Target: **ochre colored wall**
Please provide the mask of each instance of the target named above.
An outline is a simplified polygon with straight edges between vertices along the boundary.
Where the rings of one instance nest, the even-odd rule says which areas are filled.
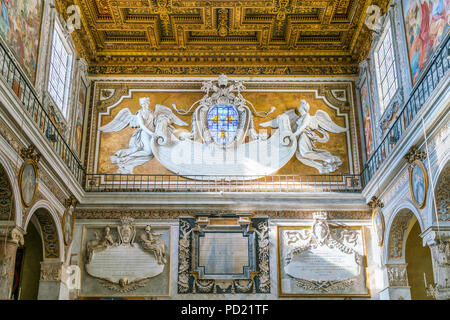
[[[24,238],[25,247],[21,273],[20,278],[20,300],[36,300],[38,295],[39,282],[40,276],[40,263],[42,260],[42,241],[40,236],[31,221],[27,229],[27,233]]]
[[[432,300],[431,297],[426,296],[424,281],[424,272],[425,272],[428,284],[434,282],[430,249],[427,247],[423,247],[422,243],[422,239],[420,236],[421,230],[418,222],[416,222],[409,234],[406,243],[405,255],[407,266],[408,284],[409,282],[411,293],[411,298],[414,300]]]
[[[335,123],[346,128],[345,117],[337,115],[337,111],[329,106],[321,99],[316,98],[314,92],[247,92],[242,95],[254,104],[258,111],[269,111],[272,105],[276,107],[276,111],[266,118],[254,117],[256,129],[271,129],[259,127],[259,124],[274,119],[279,115],[290,109],[294,109],[299,106],[301,99],[305,99],[310,105],[310,114],[313,115],[320,109],[328,113]],[[128,108],[133,114],[140,110],[139,97],[149,97],[151,102],[151,109],[156,104],[161,104],[171,108],[172,104],[176,104],[179,109],[187,109],[193,103],[203,97],[204,93],[182,92],[133,92],[131,98],[126,98],[110,111],[110,115],[102,116],[100,126],[106,125],[113,120],[119,111]],[[130,139],[135,129],[128,127],[118,132],[100,133],[99,150],[97,173],[116,173],[117,166],[110,161],[110,156],[120,149],[128,148]],[[329,133],[330,139],[326,144],[316,143],[317,148],[324,149],[341,158],[343,163],[334,174],[344,174],[350,172],[348,154],[352,152],[348,150],[346,133],[335,134]],[[275,174],[319,174],[318,170],[303,164],[294,157]],[[172,174],[154,158],[145,164],[135,167],[133,173],[138,174]],[[177,128],[190,132],[191,128],[191,116],[176,115],[190,126]]]

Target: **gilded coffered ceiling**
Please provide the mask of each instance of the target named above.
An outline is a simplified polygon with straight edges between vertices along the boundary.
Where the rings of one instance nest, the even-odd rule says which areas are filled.
[[[56,0],[57,10],[67,19],[66,7],[73,4],[78,5],[81,12],[82,28],[72,34],[79,53],[89,62],[90,74],[147,74],[151,75],[214,74],[224,73],[246,75],[250,74],[285,75],[341,75],[358,73],[358,64],[367,54],[371,40],[371,33],[364,24],[368,6],[376,3],[384,13],[390,0],[223,0],[194,1],[190,0]]]

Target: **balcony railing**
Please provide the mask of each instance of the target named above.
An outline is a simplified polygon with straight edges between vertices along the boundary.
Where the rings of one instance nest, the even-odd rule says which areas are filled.
[[[425,71],[402,109],[380,144],[366,163],[361,174],[327,175],[288,175],[258,176],[192,176],[182,177],[177,175],[101,174],[86,174],[78,158],[71,149],[38,99],[33,87],[17,66],[2,42],[0,40],[0,73],[20,101],[22,109],[27,113],[40,131],[87,192],[343,192],[360,193],[369,182],[394,148],[397,142],[402,136],[439,83],[447,74],[449,67],[449,49],[450,45],[448,36]]]
[[[248,175],[242,176],[187,176],[183,177],[178,175],[149,175],[135,174],[131,175],[121,174],[86,174],[86,192],[352,192],[354,193],[361,192],[360,175],[287,175],[253,176]]]
[[[384,162],[394,149],[397,143],[409,126],[415,119],[417,114],[440,82],[446,75],[449,69],[449,64],[450,34],[435,54],[433,59],[424,72],[422,77],[414,88],[409,98],[399,114],[379,145],[367,161],[361,174],[362,185],[365,187],[375,174],[378,169]]]
[[[22,110],[28,114],[36,126],[42,133],[54,150],[62,159],[73,174],[79,183],[83,183],[84,176],[85,176],[83,168],[79,160],[67,143],[40,102],[35,92],[33,87],[23,73],[17,66],[15,61],[11,56],[4,44],[0,40],[0,73],[4,79],[4,83],[8,85],[19,99]]]

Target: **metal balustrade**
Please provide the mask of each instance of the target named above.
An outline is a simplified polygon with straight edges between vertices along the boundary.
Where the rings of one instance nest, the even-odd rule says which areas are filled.
[[[135,174],[118,174],[86,173],[77,157],[68,145],[63,137],[38,99],[34,89],[0,41],[0,73],[21,102],[21,107],[28,113],[35,124],[41,131],[55,151],[66,164],[86,192],[264,192],[343,192],[360,193],[373,177],[378,169],[390,154],[398,142],[439,83],[447,74],[449,67],[449,35],[445,40],[422,75],[407,101],[377,148],[365,164],[361,174],[325,175],[281,175],[259,176],[194,176]]]
[[[85,190],[89,192],[352,192],[354,193],[361,192],[360,175],[286,175],[252,176],[248,175],[242,176],[230,176],[226,175],[216,176],[203,176],[199,175],[193,176],[166,175],[120,174],[87,174]]]
[[[42,133],[49,143],[71,171],[79,183],[82,183],[85,176],[84,170],[79,160],[67,143],[65,139],[59,131],[41,103],[38,98],[33,87],[16,64],[15,60],[11,56],[4,44],[0,40],[0,75],[3,76],[4,83],[10,87],[17,97],[20,102],[19,104],[24,112],[28,114],[36,126]]]
[[[427,67],[418,81],[410,95],[407,101],[389,129],[381,142],[365,164],[361,176],[363,188],[367,185],[380,167],[391,153],[400,139],[408,128],[411,123],[415,120],[417,114],[436,88],[440,82],[446,75],[449,69],[449,65],[450,33],[433,57],[432,61]]]

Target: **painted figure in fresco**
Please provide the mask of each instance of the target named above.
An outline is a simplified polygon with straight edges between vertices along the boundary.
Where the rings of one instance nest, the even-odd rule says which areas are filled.
[[[64,235],[65,243],[70,243],[72,235],[73,223],[73,208],[70,208],[68,213],[65,219],[64,224]]]
[[[75,149],[79,154],[80,156],[81,152],[82,133],[83,127],[84,109],[86,98],[86,93],[87,89],[85,85],[82,83],[79,90],[79,94],[76,112],[75,133],[74,139],[74,143]]]
[[[11,9],[12,3],[11,5],[11,0],[2,0],[1,3],[1,9],[2,25],[5,29],[10,30],[9,21],[9,10]]]
[[[142,248],[146,251],[153,252],[159,264],[164,264],[167,262],[164,241],[159,237],[163,234],[159,233],[155,233],[151,231],[151,227],[148,225],[145,229],[145,233],[142,233],[140,236]]]
[[[298,138],[298,148],[296,154],[297,159],[304,164],[316,168],[321,174],[333,172],[343,163],[340,158],[331,154],[329,151],[319,149],[315,146],[317,142],[321,143],[325,143],[329,141],[329,136],[328,132],[337,133],[341,133],[348,130],[341,127],[334,123],[328,114],[322,110],[318,110],[314,116],[309,114],[310,106],[305,100],[301,100],[298,110],[301,116],[296,115],[295,108],[287,111],[282,115],[287,115],[291,123],[291,128],[296,131],[292,134],[292,138]],[[274,120],[261,124],[262,127],[267,127],[278,128],[278,123],[280,116]],[[316,131],[321,134],[316,134]]]
[[[364,131],[366,142],[366,152],[367,158],[369,158],[372,152],[373,144],[372,129],[371,116],[369,98],[368,93],[368,89],[366,84],[363,85],[361,95],[362,95],[362,99],[364,119]]]
[[[423,174],[421,169],[417,166],[415,166],[413,170],[413,181],[412,179],[414,196],[416,200],[419,204],[422,204],[424,199],[425,193],[425,184]]]
[[[0,32],[6,40],[8,44],[18,59],[18,61],[24,69],[32,82],[34,81],[34,76],[36,69],[40,27],[41,22],[42,0],[1,0]]]
[[[162,145],[170,142],[171,135],[175,132],[175,128],[171,124],[174,123],[180,126],[187,126],[187,124],[174,115],[170,109],[164,106],[157,104],[154,111],[150,109],[150,100],[147,96],[139,99],[141,108],[134,116],[128,108],[121,110],[114,119],[108,124],[99,128],[100,131],[107,132],[118,132],[128,126],[136,128],[129,142],[129,148],[117,151],[111,158],[111,162],[118,165],[117,173],[132,174],[134,167],[145,163],[153,158],[153,153],[151,145],[153,139],[158,143]]]
[[[26,203],[30,203],[33,198],[35,189],[35,179],[34,175],[33,166],[30,165],[25,168],[24,177],[22,183],[22,192],[24,199]]]
[[[426,65],[429,59],[436,50],[449,27],[449,17],[448,13],[450,5],[450,0],[404,0],[404,14],[406,31],[411,69],[413,80],[415,82]]]

